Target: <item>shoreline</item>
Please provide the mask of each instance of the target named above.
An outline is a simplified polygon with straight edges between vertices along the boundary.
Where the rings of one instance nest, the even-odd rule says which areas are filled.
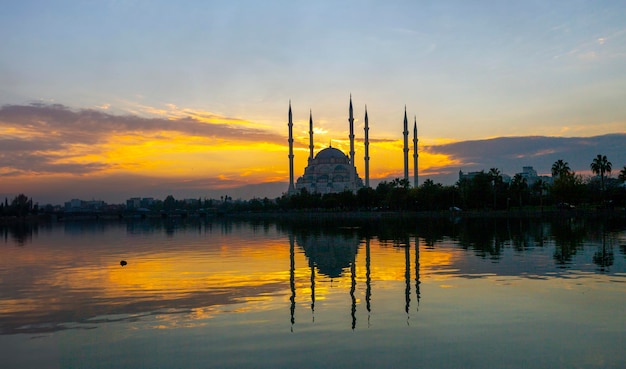
[[[188,220],[195,219],[217,219],[256,220],[287,220],[310,221],[357,220],[366,221],[420,219],[440,219],[444,218],[463,219],[498,218],[533,219],[584,218],[594,219],[601,218],[613,219],[620,218],[626,219],[626,209],[621,208],[609,209],[594,209],[590,208],[576,209],[546,209],[542,210],[533,208],[529,209],[497,210],[441,211],[364,211],[360,210],[352,211],[304,210],[299,210],[279,212],[234,212],[222,214],[203,215],[195,214],[185,216],[175,215],[163,217],[159,214],[148,214],[144,216],[139,216],[135,214],[91,214],[70,215],[48,214],[32,215],[21,217],[0,217],[0,225],[7,225],[25,223],[79,221],[115,221],[170,219]]]

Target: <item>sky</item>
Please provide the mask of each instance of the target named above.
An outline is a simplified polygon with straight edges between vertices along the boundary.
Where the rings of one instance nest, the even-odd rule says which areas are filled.
[[[615,1],[301,1],[27,1],[4,1],[0,15],[0,176],[0,195],[11,197],[23,192],[41,203],[66,201],[71,198],[98,199],[113,202],[136,196],[209,197],[231,192],[244,197],[281,195],[288,180],[287,113],[290,101],[294,115],[295,178],[303,173],[308,153],[308,119],[313,115],[316,152],[331,145],[348,153],[348,107],[350,95],[354,104],[357,170],[363,176],[363,116],[367,105],[370,130],[370,175],[374,181],[403,176],[402,124],[405,107],[411,123],[418,122],[420,182],[427,177],[451,185],[458,177],[458,172],[498,168],[511,175],[530,164],[541,174],[548,174],[555,159],[565,159],[575,171],[586,173],[595,154],[605,154],[619,173],[626,161],[626,3]]]

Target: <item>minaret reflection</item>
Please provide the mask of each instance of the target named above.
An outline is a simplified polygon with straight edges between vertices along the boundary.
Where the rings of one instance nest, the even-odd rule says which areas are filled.
[[[419,260],[420,258],[419,241],[419,237],[416,236],[415,239],[415,287],[416,291],[417,307],[416,311],[420,310],[419,309],[420,293],[420,264]]]
[[[296,296],[295,281],[295,247],[294,236],[290,232],[289,236],[290,252],[290,285],[291,293],[290,302],[291,300],[290,309],[291,332],[293,332],[293,326],[295,323],[295,300]]]
[[[366,307],[368,314],[368,328],[370,324],[371,308],[371,269],[370,264],[371,260],[370,253],[370,238],[366,236],[366,292],[365,296],[366,302]]]
[[[310,256],[308,260],[311,273],[310,279],[311,285],[311,306],[312,322],[314,322],[315,321],[315,317],[314,312],[315,314],[315,264],[314,262],[315,258]],[[313,256],[316,255],[316,248],[314,244],[311,253]]]
[[[354,330],[356,326],[356,299],[355,295],[356,285],[356,263],[355,259],[353,259],[351,265],[351,286],[350,293],[352,304],[351,303],[352,330]]]
[[[350,278],[349,296],[351,301],[350,305],[351,329],[355,330],[357,326],[357,308],[359,293],[357,281],[358,277],[356,260],[359,246],[362,239],[355,233],[346,232],[332,233],[312,233],[306,230],[289,234],[290,260],[290,318],[292,331],[295,324],[296,294],[295,273],[295,247],[299,248],[304,252],[310,272],[310,303],[312,322],[315,323],[316,289],[321,282],[324,287],[328,282],[333,289],[332,281],[338,280],[347,282],[348,270]],[[405,312],[408,326],[410,324],[411,302],[415,297],[418,312],[421,295],[420,288],[420,261],[419,238],[415,237],[415,257],[411,255],[413,244],[413,240],[408,236],[400,242],[399,246],[404,248],[404,259],[405,263],[404,278]],[[364,239],[365,253],[365,282],[363,287],[367,314],[367,325],[369,328],[372,311],[372,274],[371,265],[372,261],[371,238],[365,235]],[[415,289],[415,295],[412,295],[413,282]],[[339,285],[343,285],[340,281]]]
[[[409,320],[410,316],[409,314],[411,298],[410,296],[411,292],[411,273],[410,256],[410,252],[411,244],[408,238],[405,241],[405,298],[405,311],[407,315],[407,325],[409,324]]]

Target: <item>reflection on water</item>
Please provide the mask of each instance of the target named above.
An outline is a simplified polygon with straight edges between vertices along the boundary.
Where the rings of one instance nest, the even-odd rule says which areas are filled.
[[[280,342],[300,350],[311,345],[321,349],[342,349],[373,348],[371,341],[329,342],[328,333],[369,332],[377,345],[388,347],[387,351],[376,350],[385,364],[411,356],[407,342],[421,342],[423,349],[439,341],[456,350],[475,342],[478,346],[504,342],[530,350],[542,350],[533,342],[535,334],[546,329],[559,340],[571,340],[570,347],[585,347],[591,338],[602,341],[602,361],[589,366],[609,367],[626,359],[615,342],[623,342],[625,318],[620,309],[626,302],[626,227],[623,220],[564,219],[548,222],[514,219],[355,220],[306,222],[238,221],[197,219],[119,222],[75,222],[2,226],[0,249],[0,336],[7,347],[25,347],[18,337],[24,334],[71,339],[109,327],[121,338],[133,332],[136,342],[149,341],[154,329],[181,334],[188,331],[207,340],[221,338],[210,351],[223,367],[238,367],[242,358],[226,357],[231,342],[249,342],[250,361],[275,349],[258,342]],[[291,367],[298,359],[267,359],[265,367]],[[441,367],[456,367],[442,350],[432,348]],[[21,365],[24,357],[5,350],[1,353]],[[76,350],[99,350],[82,341],[73,344]],[[586,336],[569,337],[571,326]],[[307,332],[309,338],[321,341],[307,341],[299,332]],[[125,363],[135,359],[121,354]],[[196,353],[198,358],[208,354],[204,350]],[[479,361],[465,367],[482,367]],[[608,350],[618,357],[605,358]],[[413,339],[397,342],[408,335]],[[129,263],[121,268],[120,259]]]

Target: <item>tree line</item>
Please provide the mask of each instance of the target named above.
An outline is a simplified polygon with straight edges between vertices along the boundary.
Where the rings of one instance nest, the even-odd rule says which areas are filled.
[[[15,216],[20,217],[28,215],[33,214],[35,215],[39,213],[39,207],[37,203],[33,203],[33,199],[28,197],[23,194],[18,194],[13,200],[9,202],[7,197],[4,202],[0,204],[0,216]]]
[[[501,210],[531,206],[541,207],[546,206],[573,207],[584,204],[606,207],[626,204],[626,189],[622,186],[626,178],[626,165],[620,172],[617,179],[609,178],[613,164],[603,155],[598,155],[590,165],[590,170],[598,176],[586,178],[572,171],[567,162],[558,159],[552,166],[552,184],[539,178],[530,185],[525,177],[518,173],[509,182],[505,182],[499,169],[491,168],[488,172],[482,171],[471,176],[462,178],[453,185],[443,185],[428,179],[417,188],[412,188],[407,180],[397,178],[391,181],[383,181],[375,188],[361,188],[355,194],[350,191],[331,194],[310,193],[304,190],[292,195],[284,195],[276,200],[276,206],[281,209],[378,210],[403,211],[436,211],[452,209],[470,209]]]
[[[496,168],[476,173],[471,177],[463,177],[453,185],[444,185],[428,179],[416,188],[412,188],[408,180],[397,178],[390,181],[382,181],[375,188],[363,187],[355,193],[348,191],[327,194],[313,193],[303,190],[294,194],[284,194],[276,199],[254,198],[250,200],[233,200],[228,194],[217,199],[178,200],[170,195],[163,200],[156,200],[148,209],[154,212],[215,213],[240,212],[266,212],[295,210],[362,211],[439,211],[452,209],[475,210],[504,210],[513,208],[554,206],[570,208],[585,204],[605,207],[626,206],[626,165],[616,178],[611,178],[612,164],[606,156],[598,155],[590,165],[590,169],[598,176],[586,178],[572,171],[567,162],[558,159],[552,166],[552,184],[539,178],[530,185],[521,174],[517,174],[508,182],[504,181],[501,171]],[[24,194],[20,194],[9,202],[7,198],[0,205],[0,216],[22,216],[41,213],[40,207]]]

